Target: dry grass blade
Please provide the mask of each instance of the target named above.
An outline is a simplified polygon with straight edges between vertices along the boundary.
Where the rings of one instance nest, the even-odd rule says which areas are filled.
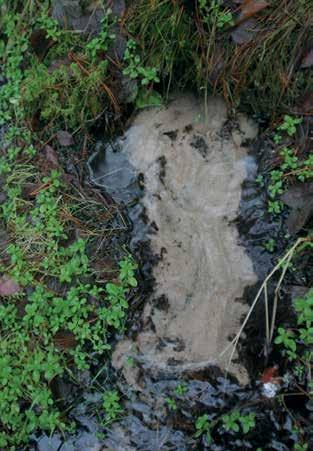
[[[295,252],[301,244],[312,240],[311,236],[306,238],[299,238],[278,263],[264,280],[254,299],[250,308],[236,336],[222,352],[219,357],[224,355],[231,347],[232,349],[228,364],[227,371],[229,370],[232,361],[240,338],[245,328],[258,301],[261,297],[262,293],[264,293],[266,320],[266,346],[268,350],[273,338],[276,316],[279,294],[281,286],[290,262]],[[275,273],[282,268],[282,272],[275,290],[271,322],[271,327],[269,327],[268,295],[267,291],[268,283]]]

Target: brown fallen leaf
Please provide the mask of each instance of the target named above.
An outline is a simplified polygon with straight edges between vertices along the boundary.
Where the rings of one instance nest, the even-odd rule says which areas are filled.
[[[304,94],[299,101],[297,106],[296,108],[296,112],[299,114],[307,114],[305,115],[313,114],[313,91],[311,91],[304,93]]]
[[[281,197],[282,201],[292,209],[287,219],[287,225],[289,233],[292,235],[300,231],[301,229],[307,222],[313,214],[313,183],[302,183],[290,187]]]
[[[302,60],[301,65],[300,67],[303,68],[311,68],[309,67],[313,66],[313,48],[311,48],[305,55]]]
[[[21,289],[21,288],[14,280],[7,276],[4,276],[0,278],[0,296],[10,296],[18,293]]]
[[[74,144],[74,140],[72,135],[68,132],[62,130],[57,132],[57,138],[59,142],[59,144],[65,147],[70,146]]]
[[[263,372],[261,377],[261,381],[262,383],[266,383],[270,382],[277,383],[279,366],[275,365],[272,367],[266,368]]]
[[[38,29],[33,31],[30,36],[30,45],[33,51],[37,56],[40,60],[43,60],[47,53],[50,47],[54,44],[53,40],[46,37],[46,31],[41,29]]]
[[[55,344],[59,349],[64,350],[75,347],[76,345],[76,338],[74,334],[70,331],[60,330],[55,334],[54,339],[53,338]]]
[[[40,183],[25,183],[22,191],[23,198],[28,199],[35,197],[42,187],[42,184]]]
[[[242,5],[240,9],[240,13],[237,19],[237,24],[239,24],[244,21],[248,19],[264,9],[269,6],[269,3],[263,0],[246,0]]]
[[[58,156],[56,152],[50,145],[46,145],[44,149],[44,153],[45,159],[49,164],[50,162],[50,168],[54,169],[58,169],[60,168],[60,164],[58,158]]]

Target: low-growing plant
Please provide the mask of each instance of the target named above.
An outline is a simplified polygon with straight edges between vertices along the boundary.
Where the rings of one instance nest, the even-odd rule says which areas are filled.
[[[289,360],[295,360],[297,355],[296,352],[297,345],[296,344],[295,335],[293,331],[284,329],[283,327],[279,327],[278,330],[278,334],[275,340],[275,344],[280,344],[284,347],[284,351],[283,352],[288,356]]]
[[[123,72],[124,74],[129,76],[132,79],[140,79],[141,85],[145,86],[154,83],[158,83],[160,80],[157,74],[157,67],[147,67],[143,65],[142,61],[137,49],[136,41],[130,38],[127,42],[127,46],[124,55],[124,60],[127,65]]]
[[[204,434],[207,445],[213,444],[213,439],[212,434],[213,430],[218,424],[222,425],[223,429],[229,432],[248,434],[252,430],[255,428],[256,422],[256,415],[251,412],[247,414],[243,414],[240,410],[235,409],[229,413],[219,416],[217,416],[211,420],[208,414],[205,414],[197,418],[195,425],[196,431],[195,437],[200,437]]]
[[[235,410],[229,414],[222,416],[222,420],[223,426],[227,431],[238,432],[241,430],[245,434],[246,434],[255,427],[255,413],[250,413],[246,415],[241,414],[239,410]]]
[[[111,31],[111,25],[112,21],[110,11],[105,12],[102,21],[102,29],[99,34],[88,41],[82,36],[73,31],[61,29],[57,21],[49,15],[49,10],[46,2],[41,5],[36,6],[38,16],[25,23],[27,10],[31,5],[26,4],[24,13],[15,13],[9,9],[0,22],[5,39],[0,40],[0,59],[3,69],[3,74],[7,82],[0,87],[0,125],[13,118],[12,114],[22,120],[26,117],[31,122],[35,116],[50,123],[50,131],[53,126],[60,128],[65,127],[74,129],[93,121],[111,109],[118,110],[117,102],[112,91],[106,83],[108,62],[105,55],[114,40],[114,35]],[[47,53],[43,61],[39,61],[37,57],[31,52],[30,41],[31,32],[40,28],[54,44],[47,47]]]
[[[101,34],[89,42],[86,47],[84,39],[60,30],[57,22],[47,14],[47,2],[39,6],[39,19],[33,18],[25,25],[25,18],[32,3],[28,1],[21,13],[9,8],[5,16],[1,18],[0,57],[5,84],[0,86],[0,124],[12,121],[1,141],[0,169],[4,199],[0,207],[1,222],[8,234],[8,243],[0,261],[1,277],[9,286],[7,296],[1,297],[0,310],[0,392],[1,416],[0,448],[14,449],[27,443],[31,434],[40,429],[52,434],[56,430],[70,430],[72,426],[64,414],[60,412],[51,388],[52,380],[65,374],[87,369],[110,349],[110,333],[116,328],[120,333],[124,327],[129,291],[137,285],[135,274],[137,266],[129,254],[119,262],[119,274],[113,272],[114,282],[101,283],[93,267],[88,250],[98,232],[89,234],[88,228],[84,228],[84,236],[77,228],[78,219],[73,216],[79,208],[74,196],[75,190],[68,182],[61,167],[43,175],[40,159],[35,158],[43,143],[27,129],[25,119],[31,120],[39,111],[41,120],[50,121],[50,129],[63,123],[66,128],[75,127],[99,114],[103,109],[103,97],[113,98],[109,89],[104,83],[108,62],[101,60],[101,53],[107,50],[113,37],[109,34],[108,17],[104,16]],[[42,29],[54,43],[43,63],[30,54],[30,37],[33,27]],[[112,421],[121,411],[117,392],[104,394],[103,405],[107,421]],[[65,49],[72,61],[52,69],[53,58],[63,56]],[[103,212],[103,204],[91,202],[93,213],[99,209]],[[71,45],[75,46],[75,52],[71,58]]]
[[[0,126],[14,117],[21,118],[22,112],[19,107],[20,97],[20,85],[24,75],[21,67],[24,55],[28,48],[29,31],[24,29],[22,30],[18,27],[19,21],[19,15],[7,10],[5,15],[0,19],[1,32],[5,39],[0,38],[0,60],[2,63],[2,73],[7,82],[0,87]]]
[[[88,238],[68,239],[71,235],[71,215],[63,212],[71,210],[71,197],[66,197],[71,188],[64,180],[60,171],[52,170],[49,175],[41,176],[32,160],[33,151],[29,156],[30,136],[17,128],[8,132],[4,140],[11,152],[2,151],[1,161],[3,187],[6,197],[0,208],[1,219],[10,235],[10,242],[6,249],[6,256],[1,265],[2,274],[10,281],[15,291],[0,303],[1,364],[1,404],[3,411],[1,423],[5,432],[1,432],[1,444],[8,447],[27,442],[30,434],[40,428],[52,433],[56,428],[66,430],[70,423],[59,413],[49,384],[54,378],[63,376],[66,368],[75,366],[78,371],[88,369],[92,358],[103,355],[109,348],[110,329],[123,330],[125,314],[128,307],[127,294],[137,284],[135,273],[137,266],[129,254],[119,262],[119,275],[115,281],[99,285],[91,265],[87,250]],[[113,411],[117,412],[113,396],[107,398],[108,420],[113,420]],[[31,196],[25,188],[30,184],[35,187]],[[17,300],[23,303],[23,309],[19,312]]]
[[[177,406],[176,402],[173,398],[169,397],[166,397],[165,400],[167,404],[169,410],[172,411],[176,411],[178,407]]]
[[[119,262],[120,271],[119,278],[120,281],[124,286],[135,287],[137,286],[137,280],[135,276],[135,272],[137,268],[137,264],[134,261],[130,255],[126,256],[123,260]]]
[[[297,451],[307,451],[309,449],[309,445],[306,443],[302,443],[304,444],[297,443],[299,444],[295,444],[295,446],[294,450]]]
[[[103,404],[104,415],[105,413],[104,423],[106,426],[119,418],[123,411],[122,407],[120,403],[120,398],[119,393],[115,390],[109,390],[111,391],[106,391],[102,396]]]
[[[264,185],[264,176],[260,174],[256,177],[256,179],[255,180],[258,185],[260,185],[260,187],[263,187]]]
[[[101,20],[101,29],[99,33],[87,43],[86,48],[88,54],[89,54],[92,61],[96,61],[97,57],[100,52],[107,52],[110,47],[116,36],[111,30],[113,19],[111,19],[112,10],[108,9]]]
[[[205,437],[206,442],[209,446],[212,443],[211,428],[209,417],[206,413],[203,415],[198,417],[195,424],[196,431],[195,436],[196,438],[204,435]]]
[[[276,244],[275,240],[271,238],[272,239],[267,240],[264,245],[264,247],[267,251],[271,253],[274,252],[276,245]]]
[[[280,152],[280,156],[281,156],[283,160],[281,165],[281,169],[284,171],[289,170],[293,170],[298,168],[298,158],[295,154],[293,150],[286,147],[284,147]]]
[[[53,18],[48,15],[47,11],[42,11],[42,12],[38,18],[37,18],[36,22],[42,30],[44,30],[48,39],[52,39],[54,41],[58,41],[58,39],[62,36],[62,32],[56,19]]]
[[[285,114],[283,122],[277,129],[279,131],[286,131],[289,136],[293,136],[296,132],[296,126],[302,123],[302,118],[295,118],[291,116]]]
[[[283,202],[278,198],[285,190],[288,184],[288,177],[296,177],[300,182],[304,182],[313,177],[313,158],[311,154],[306,158],[300,160],[295,151],[289,147],[285,146],[279,150],[279,155],[281,160],[278,166],[270,171],[268,179],[268,192],[269,196],[268,203],[268,212],[277,215],[283,211]],[[285,114],[283,123],[277,128],[277,131],[274,136],[275,143],[278,144],[282,141],[283,137],[279,132],[285,132],[291,138],[296,132],[296,126],[302,122],[302,118],[294,118]],[[259,175],[257,181],[264,183],[264,177]]]
[[[188,390],[188,388],[186,384],[182,382],[178,384],[175,389],[174,393],[179,396],[184,396]]]
[[[234,25],[233,15],[229,9],[223,7],[223,0],[200,0],[199,3],[200,11],[202,15],[203,21],[210,27],[216,27],[220,29],[226,28]]]
[[[277,335],[275,339],[275,344],[279,345],[282,349],[282,354],[287,357],[292,366],[291,365],[292,371],[297,381],[308,386],[308,391],[310,394],[311,373],[310,369],[313,361],[313,354],[312,350],[313,340],[313,290],[311,289],[304,297],[295,299],[294,302],[294,308],[297,315],[297,323],[296,327],[289,329],[279,326],[277,331]]]

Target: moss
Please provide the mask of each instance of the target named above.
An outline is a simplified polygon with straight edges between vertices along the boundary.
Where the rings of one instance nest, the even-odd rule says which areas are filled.
[[[35,114],[39,114],[41,119],[51,124],[56,124],[60,127],[64,127],[65,125],[71,129],[86,125],[89,121],[93,121],[100,114],[103,109],[105,102],[110,103],[103,89],[101,80],[105,79],[106,75],[107,66],[106,62],[87,68],[74,62],[61,66],[51,71],[43,64],[36,62],[26,71],[24,81],[22,85],[22,101],[26,115],[30,120]]]

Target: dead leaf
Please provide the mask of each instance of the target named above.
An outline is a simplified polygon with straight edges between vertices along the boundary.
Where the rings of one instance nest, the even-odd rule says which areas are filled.
[[[23,193],[23,198],[29,199],[35,197],[38,192],[42,187],[42,184],[40,183],[25,183],[23,188],[22,195]]]
[[[0,296],[10,296],[18,293],[21,289],[21,288],[14,280],[7,276],[4,276],[0,278]]]
[[[310,218],[313,214],[313,183],[305,183],[292,186],[281,196],[282,201],[292,209],[287,219],[287,224],[288,230],[291,235],[295,234],[300,231]]]
[[[46,31],[41,29],[37,29],[39,30],[34,30],[30,36],[30,45],[34,52],[40,60],[43,60],[47,53],[49,49],[53,44],[54,42],[53,40],[46,37]]]
[[[273,365],[275,366],[267,368],[263,371],[261,378],[261,382],[264,383],[272,382],[273,383],[277,383],[278,373],[278,369],[279,369],[277,365]]]
[[[298,103],[297,110],[296,108],[297,113],[304,114],[313,114],[313,91],[309,91],[311,92],[307,92],[303,95]]]
[[[65,147],[70,146],[74,144],[74,140],[72,135],[69,132],[65,131],[58,131],[57,134],[57,138],[60,144],[60,145]]]
[[[45,159],[46,161],[50,163],[50,168],[54,169],[58,169],[60,168],[60,164],[58,158],[58,156],[56,152],[50,145],[46,145],[44,149]]]
[[[303,58],[301,64],[300,68],[308,68],[312,66],[313,66],[313,48],[311,48],[306,54]]]
[[[257,22],[255,19],[251,18],[240,23],[231,33],[232,38],[235,43],[241,45],[241,44],[245,44],[251,42],[254,38],[258,30],[257,26]]]
[[[237,24],[238,24],[248,19],[264,9],[269,6],[269,5],[270,4],[263,0],[246,0],[242,5],[240,9],[240,13],[237,19]]]
[[[74,334],[70,331],[66,331],[62,330],[56,333],[53,340],[55,344],[59,349],[64,350],[75,347],[76,345],[76,338]]]

